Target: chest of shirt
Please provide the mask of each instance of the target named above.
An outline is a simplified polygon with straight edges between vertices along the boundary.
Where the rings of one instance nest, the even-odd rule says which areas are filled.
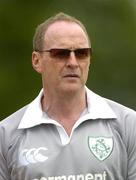
[[[127,161],[127,155],[125,147],[120,135],[116,130],[111,127],[109,122],[105,120],[91,121],[91,120],[83,123],[78,127],[74,131],[70,140],[68,144],[64,145],[62,144],[61,139],[56,127],[53,125],[42,125],[28,129],[23,130],[23,132],[18,141],[14,142],[9,150],[7,160],[8,168],[10,169],[12,180],[100,180],[110,180],[117,179],[124,180],[126,175]]]

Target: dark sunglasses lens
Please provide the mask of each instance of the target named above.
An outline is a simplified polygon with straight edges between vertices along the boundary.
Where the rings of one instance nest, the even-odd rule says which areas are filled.
[[[60,59],[69,57],[70,51],[71,50],[65,49],[51,49],[51,52],[50,50],[51,57],[56,58],[60,58]]]
[[[71,51],[70,49],[52,49],[49,51],[52,58],[65,59],[69,58]],[[74,51],[76,58],[81,59],[83,59],[89,57],[91,54],[91,48],[80,48],[82,49],[78,49],[74,50]]]
[[[79,49],[75,50],[75,54],[77,58],[82,59],[89,57],[90,53],[90,48],[82,48],[84,49]]]

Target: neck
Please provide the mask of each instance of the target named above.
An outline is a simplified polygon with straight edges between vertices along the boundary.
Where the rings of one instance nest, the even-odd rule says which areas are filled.
[[[61,93],[61,95],[57,96],[56,95],[54,96],[47,93],[49,92],[43,92],[47,94],[43,97],[42,103],[43,111],[45,111],[48,115],[51,118],[55,120],[61,124],[65,129],[68,132],[66,133],[70,133],[73,126],[80,116],[83,111],[86,107],[86,100],[85,89],[83,89],[83,90],[77,93],[77,91],[75,94],[70,93],[66,95],[66,94]]]

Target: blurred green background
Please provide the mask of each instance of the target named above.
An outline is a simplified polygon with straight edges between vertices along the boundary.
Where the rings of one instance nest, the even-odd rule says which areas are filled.
[[[36,26],[49,17],[61,11],[69,14],[81,20],[85,25],[92,40],[93,52],[92,64],[87,85],[90,89],[104,97],[109,98],[136,110],[136,85],[135,81],[136,71],[136,0],[86,0],[82,1],[76,0],[41,0],[35,1],[29,0],[0,0],[0,121],[4,118],[28,103],[34,99],[37,95],[42,87],[41,82],[41,77],[32,69],[31,64],[32,40]]]

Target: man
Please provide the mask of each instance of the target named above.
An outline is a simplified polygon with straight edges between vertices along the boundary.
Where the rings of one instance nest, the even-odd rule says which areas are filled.
[[[99,96],[92,92],[85,86],[87,79],[92,54],[91,43],[85,28],[81,22],[74,18],[63,13],[60,13],[38,26],[33,41],[32,65],[34,69],[41,74],[42,78],[43,89],[35,100],[10,116],[0,123],[0,180],[136,180],[136,133],[135,129],[136,125],[136,112],[117,103]]]

